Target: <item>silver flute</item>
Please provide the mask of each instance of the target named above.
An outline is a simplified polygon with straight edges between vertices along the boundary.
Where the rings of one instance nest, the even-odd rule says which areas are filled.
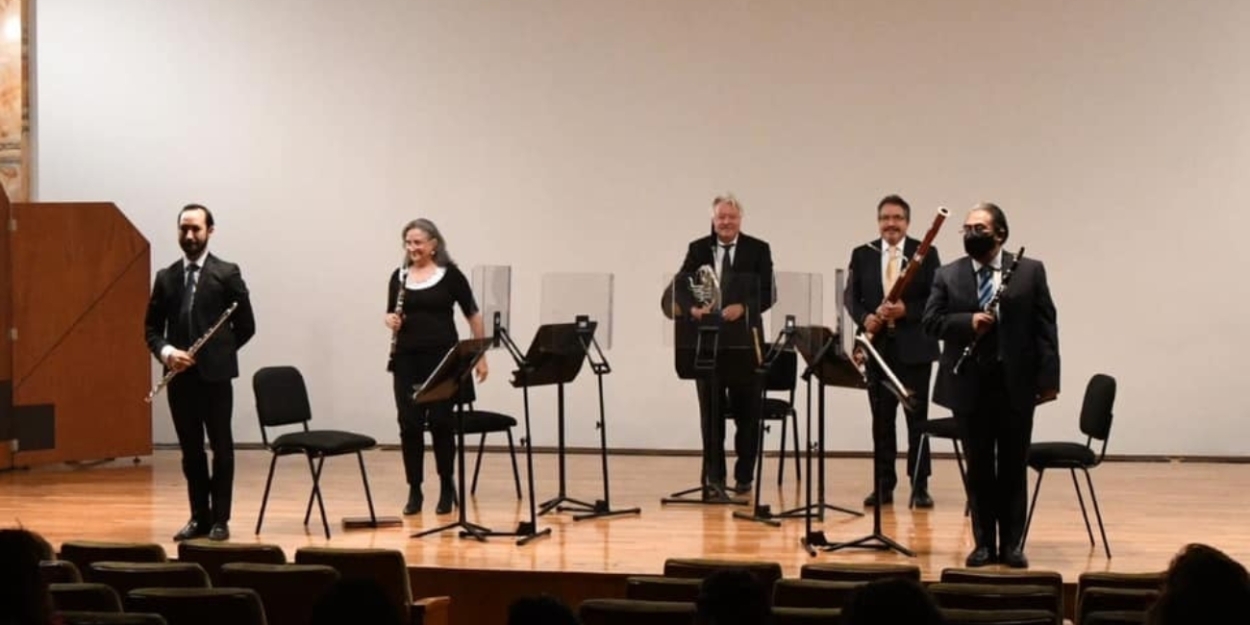
[[[208,331],[198,339],[187,351],[188,356],[194,357],[203,346],[218,330],[223,325],[238,306],[238,302],[233,302],[223,313]],[[145,399],[146,403],[151,403],[155,396],[160,393],[179,372],[178,370],[170,369],[153,389],[149,393]]]

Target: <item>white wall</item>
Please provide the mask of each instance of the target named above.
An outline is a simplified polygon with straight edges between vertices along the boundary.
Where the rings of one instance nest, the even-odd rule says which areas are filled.
[[[920,237],[940,204],[955,212],[936,242],[945,261],[958,254],[957,228],[968,206],[985,199],[1005,207],[1013,233],[1008,245],[1046,262],[1059,313],[1064,393],[1039,412],[1035,439],[1074,437],[1083,384],[1096,371],[1120,380],[1112,453],[1243,454],[1248,413],[1240,387],[1249,332],[1241,322],[1250,293],[1239,276],[1250,201],[1250,45],[1239,29],[1250,20],[1250,4],[1237,1],[923,2],[474,0],[437,1],[39,0],[37,42],[39,200],[114,200],[152,241],[155,269],[176,259],[175,214],[186,201],[206,202],[219,216],[213,251],[241,264],[253,294],[260,330],[242,355],[243,376],[236,384],[236,438],[258,441],[249,378],[259,366],[287,363],[302,367],[311,386],[317,421],[398,441],[385,358],[389,336],[381,324],[386,279],[399,257],[401,224],[418,215],[437,221],[462,265],[505,264],[513,266],[513,329],[524,348],[539,320],[539,284],[545,271],[614,272],[616,313],[607,395],[612,446],[695,449],[699,442],[694,389],[674,376],[656,301],[665,273],[675,270],[689,240],[707,232],[707,204],[719,192],[734,191],[746,205],[745,231],[771,240],[778,270],[824,273],[826,320],[832,323],[834,269],[845,266],[852,247],[875,236],[874,203],[888,192],[902,193],[914,205],[913,234]],[[869,450],[869,420],[863,391],[830,390],[830,448]],[[594,445],[594,387],[589,377],[570,390],[570,445]],[[505,352],[493,352],[482,406],[520,412]],[[554,444],[554,390],[534,394],[536,445]],[[158,443],[175,440],[164,404],[153,410]]]

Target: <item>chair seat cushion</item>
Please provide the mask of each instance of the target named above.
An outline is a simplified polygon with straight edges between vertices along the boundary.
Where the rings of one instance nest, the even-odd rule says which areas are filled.
[[[354,452],[374,447],[377,443],[374,438],[359,434],[349,432],[333,430],[315,430],[306,432],[294,432],[281,435],[272,442],[271,447],[277,453],[308,452],[313,452],[325,455],[334,455]]]
[[[468,410],[463,413],[464,429],[465,434],[473,434],[505,431],[516,426],[518,422],[514,417],[497,412],[474,410]],[[454,429],[456,422],[456,417],[453,411],[452,420]]]
[[[787,418],[793,409],[790,403],[787,401],[775,398],[765,398],[763,402],[763,418],[773,420]]]
[[[1065,468],[1088,467],[1093,466],[1097,460],[1094,451],[1085,445],[1071,442],[1044,442],[1030,445],[1028,453],[1028,465],[1034,469],[1047,468]]]
[[[922,425],[921,431],[927,433],[932,437],[951,439],[955,439],[959,438],[959,432],[956,420],[952,417],[934,419],[925,421]]]

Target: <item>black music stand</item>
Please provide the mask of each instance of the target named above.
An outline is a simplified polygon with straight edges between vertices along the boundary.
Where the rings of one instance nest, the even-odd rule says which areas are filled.
[[[767,392],[767,379],[781,354],[792,347],[792,339],[795,328],[795,316],[787,315],[777,339],[771,346],[757,371],[760,381],[760,390],[761,398],[758,424],[759,434],[756,459],[755,478],[756,485],[751,513],[739,511],[733,513],[734,518],[753,521],[780,528],[781,523],[777,520],[782,515],[774,515],[769,506],[760,503],[762,489],[762,471],[764,463],[764,440],[763,399]]]
[[[523,387],[523,394],[525,434],[520,440],[526,451],[528,496],[529,502],[529,521],[519,521],[516,532],[496,534],[518,537],[517,544],[524,545],[537,538],[551,535],[551,528],[537,529],[537,516],[535,508],[534,472],[533,468],[532,447],[530,440],[531,425],[528,394],[528,387]],[[494,338],[492,344],[503,344],[520,369],[525,369],[527,365],[502,322],[500,312],[496,311],[493,317]]]
[[[548,514],[551,510],[585,512],[574,516],[574,520],[639,513],[639,508],[612,510],[610,504],[609,476],[607,462],[605,405],[603,391],[603,376],[611,371],[594,338],[597,323],[584,315],[578,315],[574,323],[548,324],[539,327],[524,357],[517,362],[522,366],[514,374],[513,386],[525,388],[555,384],[557,388],[558,453],[558,495],[539,505],[538,515]],[[604,488],[604,498],[592,504],[567,496],[565,385],[575,380],[581,370],[583,361],[588,361],[598,380],[600,418],[596,425],[600,432],[601,454]],[[592,346],[597,359],[592,354]]]
[[[697,320],[691,318],[685,322],[676,322],[675,368],[680,379],[705,380],[710,390],[708,409],[700,418],[725,420],[720,405],[721,393],[719,389],[720,382],[741,383],[753,381],[757,366],[753,354],[743,345],[736,345],[729,349],[722,349],[722,337],[730,327],[718,313],[710,313]],[[704,453],[699,486],[678,491],[661,500],[662,504],[748,505],[750,500],[732,497],[717,485],[707,483],[707,457]],[[710,424],[701,422],[701,431],[705,437],[710,430]],[[699,499],[688,499],[683,496],[698,492]],[[739,322],[750,332],[746,317]],[[723,445],[723,440],[715,443]]]
[[[824,508],[827,507],[862,516],[861,512],[838,508],[824,504],[824,456],[825,386],[832,386],[871,389],[849,358],[840,348],[838,336],[827,327],[800,328],[798,343],[802,354],[809,364],[802,375],[808,386],[809,433],[810,429],[811,400],[811,376],[817,377],[819,389],[818,406],[819,431],[818,435],[820,456],[819,481],[821,491],[818,516],[823,519]],[[815,550],[834,551],[846,548],[860,548],[897,551],[913,558],[915,554],[884,534],[882,530],[880,509],[879,482],[874,470],[874,490],[878,495],[873,517],[873,532],[866,536],[844,543],[830,543],[821,531],[812,531],[811,526],[811,515],[808,511],[806,533],[801,543],[810,555],[815,555]],[[807,497],[810,508],[811,488],[809,479]],[[808,468],[810,477],[810,451]]]
[[[464,384],[468,382],[477,363],[494,342],[491,338],[461,340],[449,350],[437,367],[426,380],[414,389],[412,400],[418,404],[453,401],[458,437],[458,518],[455,522],[431,529],[412,534],[413,538],[419,537],[461,527],[460,537],[470,536],[484,542],[487,535],[497,535],[487,528],[467,521],[466,512],[467,506],[466,497],[463,406],[461,402],[454,402]]]

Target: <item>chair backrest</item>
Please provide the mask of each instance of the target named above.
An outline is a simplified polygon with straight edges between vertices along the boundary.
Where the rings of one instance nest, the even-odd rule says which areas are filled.
[[[868,582],[881,579],[900,578],[912,580],[918,583],[921,581],[921,568],[915,564],[886,563],[822,562],[824,563],[805,564],[800,567],[800,579],[854,582]]]
[[[48,588],[52,597],[54,606],[57,611],[77,611],[119,613],[123,610],[121,595],[111,586],[101,583],[51,583]]]
[[[260,596],[268,625],[308,625],[312,620],[316,602],[341,576],[336,569],[326,565],[270,564],[243,562],[235,562],[222,565],[220,573],[223,587],[251,588]]]
[[[241,562],[271,564],[283,564],[287,561],[285,554],[280,546],[272,544],[196,541],[184,541],[177,544],[178,561],[198,564],[205,570],[214,586],[221,585],[221,570],[224,564]]]
[[[328,565],[338,571],[343,579],[368,579],[377,581],[405,623],[411,619],[411,607],[413,596],[407,569],[402,552],[393,549],[365,548],[301,547],[295,551],[294,564]]]
[[[765,379],[765,391],[794,391],[797,385],[798,369],[798,361],[797,352],[792,346],[778,354]]]
[[[774,607],[841,609],[845,607],[855,593],[870,582],[834,581],[803,579],[781,579],[774,583],[772,601]]]
[[[767,561],[748,561],[688,558],[669,558],[664,561],[663,575],[667,577],[695,578],[702,579],[707,577],[716,571],[728,569],[744,569],[753,573],[761,583],[770,597],[773,584],[784,576],[779,562]]]
[[[842,609],[781,607],[773,607],[771,611],[773,625],[835,625],[842,622]]]
[[[89,577],[97,582],[109,585],[124,598],[129,591],[140,588],[207,588],[211,586],[210,579],[204,569],[198,564],[190,562],[121,562],[102,561],[93,563],[88,567],[90,572]]]
[[[266,621],[259,595],[251,589],[222,587],[224,588],[141,588],[130,591],[124,599],[126,612],[140,612],[161,614],[170,625],[215,625],[226,623],[233,625],[265,625]]]
[[[1061,624],[1062,618],[1065,613],[1063,600],[1064,592],[1062,575],[1056,571],[1036,570],[1012,570],[1000,571],[984,569],[946,568],[941,571],[939,581],[954,584],[975,584],[1044,586],[1051,588],[1054,593],[1054,605],[1049,608],[1056,617],[1056,622]]]
[[[631,576],[626,579],[626,599],[648,601],[660,601],[693,603],[697,601],[700,593],[702,580],[698,578],[683,578],[656,576]]]
[[[83,581],[91,582],[91,572],[88,567],[91,563],[101,561],[144,562],[167,562],[168,558],[163,546],[156,543],[136,543],[75,540],[61,543],[59,559],[71,562],[80,571]]]
[[[638,623],[646,623],[650,625],[695,625],[697,611],[696,604],[684,602],[645,601],[622,599],[586,599],[578,607],[578,618],[586,625],[632,625]]]
[[[167,625],[167,621],[159,614],[152,613],[120,612],[112,613],[106,612],[61,610],[57,613],[64,625]]]
[[[964,583],[936,582],[928,585],[928,590],[940,608],[967,610],[1039,610],[1049,614],[1051,624],[1061,622],[1062,614],[1056,614],[1055,609],[1057,602],[1054,588],[1045,585]]]
[[[253,376],[253,387],[258,418],[260,422],[262,433],[266,427],[274,427],[309,422],[312,417],[306,386],[301,373],[294,366],[273,366],[260,368]]]
[[[1116,392],[1116,378],[1101,373],[1093,375],[1087,384],[1080,416],[1080,428],[1082,433],[1094,439],[1104,441],[1108,438],[1113,416],[1113,408]]]
[[[45,583],[78,583],[83,581],[82,575],[76,565],[72,562],[65,560],[46,560],[40,562],[40,575]]]

